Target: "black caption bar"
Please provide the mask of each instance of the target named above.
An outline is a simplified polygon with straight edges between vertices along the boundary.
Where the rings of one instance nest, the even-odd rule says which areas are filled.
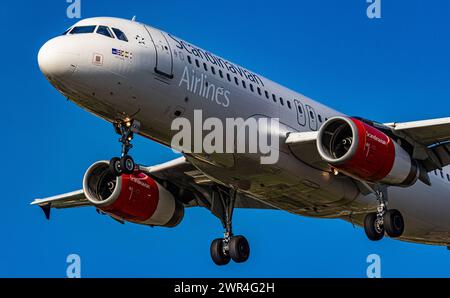
[[[421,290],[432,291],[436,293],[442,290],[444,294],[448,289],[449,280],[445,279],[250,279],[202,279],[198,278],[188,279],[172,279],[167,279],[0,279],[0,286],[4,293],[9,289],[14,293],[20,293],[30,291],[32,295],[40,294],[45,296],[54,295],[61,297],[66,294],[77,295],[83,298],[87,295],[98,294],[102,297],[109,297],[105,295],[128,297],[143,297],[147,298],[158,297],[205,297],[212,296],[235,297],[287,297],[291,296],[302,297],[314,297],[318,295],[360,296],[368,297],[387,293],[392,294],[396,292],[404,294],[409,291],[414,292]]]

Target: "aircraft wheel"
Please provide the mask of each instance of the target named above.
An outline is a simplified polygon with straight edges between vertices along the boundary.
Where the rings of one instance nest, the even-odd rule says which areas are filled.
[[[212,260],[216,265],[221,266],[227,265],[230,261],[231,260],[230,256],[225,254],[224,250],[224,246],[223,239],[218,238],[220,239],[215,239],[211,244],[210,251]]]
[[[247,261],[250,255],[250,247],[249,243],[245,237],[243,236],[236,236],[231,239],[229,246],[229,249],[230,255],[234,262],[238,263],[242,263]]]
[[[381,240],[384,236],[385,229],[383,224],[382,219],[377,216],[377,213],[370,213],[366,215],[364,222],[364,229],[366,234],[369,239],[373,241],[377,241]]]
[[[402,215],[398,210],[394,209],[387,211],[384,216],[384,225],[386,232],[390,237],[395,238],[399,237],[403,234],[404,230],[404,220]]]
[[[109,167],[110,170],[116,177],[121,176],[122,172],[121,161],[119,158],[115,157],[110,160]]]
[[[132,174],[134,171],[135,167],[135,163],[131,156],[126,155],[120,159],[120,166],[124,174]]]

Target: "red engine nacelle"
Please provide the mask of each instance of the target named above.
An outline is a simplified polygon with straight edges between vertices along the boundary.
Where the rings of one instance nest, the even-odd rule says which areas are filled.
[[[322,158],[326,161],[333,167],[342,172],[369,182],[378,182],[390,185],[405,186],[409,186],[413,184],[417,181],[419,174],[417,164],[403,148],[387,135],[379,130],[363,122],[353,118],[343,117],[336,117],[327,121],[321,128],[319,132],[317,143],[318,150]]]
[[[174,227],[180,223],[184,215],[184,206],[176,200],[169,192],[150,177],[142,173],[136,173],[119,177],[115,177],[110,171],[108,162],[102,161],[94,164],[89,168],[85,174],[83,181],[83,187],[86,198],[100,210],[113,216],[124,220],[141,224],[159,226]]]

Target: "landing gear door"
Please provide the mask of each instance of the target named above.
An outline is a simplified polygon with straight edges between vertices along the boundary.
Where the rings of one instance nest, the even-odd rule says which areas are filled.
[[[307,105],[306,106],[306,110],[308,115],[310,128],[311,130],[316,131],[318,128],[317,116],[315,111],[311,106]]]
[[[306,124],[306,112],[303,105],[299,100],[295,100],[296,109],[297,113],[297,118],[298,122],[301,126],[305,126]]]
[[[160,75],[165,76],[166,78],[173,79],[173,59],[171,49],[169,44],[164,34],[160,31],[151,27],[145,26],[145,27],[149,34],[154,44],[156,52],[156,59],[155,72]]]

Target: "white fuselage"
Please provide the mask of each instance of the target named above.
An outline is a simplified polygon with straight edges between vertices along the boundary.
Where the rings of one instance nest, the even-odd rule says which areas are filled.
[[[376,207],[376,201],[373,195],[362,195],[352,179],[334,175],[314,167],[303,161],[302,156],[296,156],[284,142],[288,133],[315,131],[329,118],[343,114],[336,111],[217,56],[161,31],[137,22],[113,18],[94,18],[81,21],[74,26],[102,25],[120,29],[126,34],[128,41],[93,33],[64,35],[50,40],[39,52],[39,63],[42,70],[55,87],[68,98],[83,108],[112,123],[134,118],[141,123],[141,135],[169,146],[175,131],[171,131],[171,122],[178,117],[193,119],[194,110],[202,110],[203,117],[247,119],[253,117],[279,118],[281,125],[279,133],[280,141],[278,163],[271,165],[260,165],[258,157],[253,154],[190,154],[186,157],[199,169],[216,182],[227,185],[233,185],[249,195],[274,207],[297,214],[318,217],[341,218],[361,225],[361,216]],[[430,173],[432,187],[420,182],[409,188],[389,187],[389,204],[403,213],[406,225],[405,235],[400,239],[416,242],[445,245],[450,245],[450,200],[448,196],[450,188],[449,169],[445,168],[443,172]]]

